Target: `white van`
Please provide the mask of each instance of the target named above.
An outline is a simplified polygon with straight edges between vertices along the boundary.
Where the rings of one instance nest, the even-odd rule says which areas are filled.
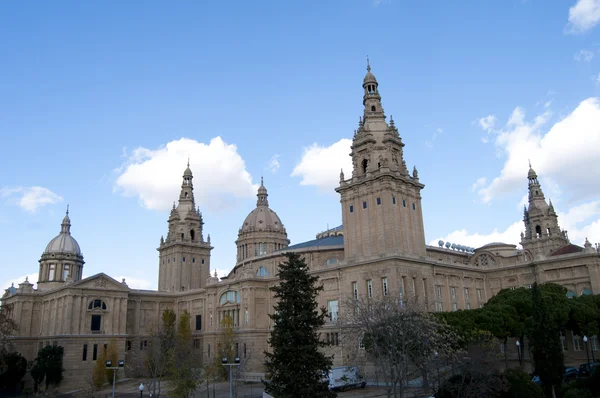
[[[347,389],[351,387],[356,387],[365,388],[366,382],[360,374],[358,366],[345,366],[343,367],[338,367],[332,368],[329,372],[328,378],[329,382],[329,389],[332,390],[336,389],[343,390]]]

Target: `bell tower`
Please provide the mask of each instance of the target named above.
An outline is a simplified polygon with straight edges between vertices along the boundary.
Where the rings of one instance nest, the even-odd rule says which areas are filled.
[[[546,256],[563,247],[570,244],[567,233],[567,231],[562,231],[558,224],[558,217],[553,206],[551,201],[547,203],[536,173],[529,163],[528,182],[529,198],[529,205],[524,208],[524,215],[525,233],[521,235],[521,245],[534,256],[540,254]]]
[[[168,232],[166,240],[161,236],[159,250],[159,291],[178,292],[204,288],[207,280],[210,275],[210,253],[213,248],[210,244],[210,235],[204,241],[203,232],[203,221],[201,212],[195,205],[192,180],[193,176],[188,162],[187,168],[184,172],[178,206],[174,202],[168,221]]]
[[[388,124],[385,116],[377,81],[367,60],[367,73],[363,80],[363,115],[359,120],[359,125],[354,134],[350,155],[353,163],[352,177],[346,180],[342,169],[340,176],[340,185],[336,190],[341,196],[345,257],[348,262],[359,261],[375,256],[386,255],[398,255],[425,256],[425,241],[420,192],[425,186],[420,183],[416,167],[410,175],[403,157],[403,142],[391,116]]]

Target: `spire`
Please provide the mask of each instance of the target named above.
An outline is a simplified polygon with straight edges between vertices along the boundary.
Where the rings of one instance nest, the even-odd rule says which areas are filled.
[[[367,71],[369,72],[371,71],[370,62],[368,55],[367,56]]]
[[[363,80],[364,97],[363,95],[364,115],[365,122],[369,119],[385,119],[383,109],[381,103],[381,98],[378,91],[378,83],[371,71],[370,61],[367,58],[367,73]]]
[[[257,207],[260,206],[267,206],[268,208],[268,198],[267,200],[268,195],[266,187],[264,185],[264,181],[262,175],[261,178],[261,184],[258,190],[257,197]]]
[[[61,234],[70,234],[70,230],[71,224],[69,216],[69,207],[67,204],[66,214],[62,221],[61,226]]]

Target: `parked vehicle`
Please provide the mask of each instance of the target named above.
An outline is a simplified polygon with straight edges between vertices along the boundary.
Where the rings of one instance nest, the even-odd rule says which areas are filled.
[[[593,373],[599,366],[600,368],[600,362],[593,362],[589,363],[589,368],[587,362],[585,363],[580,364],[579,369],[579,376],[582,377],[589,377],[591,373]]]
[[[563,375],[563,382],[569,382],[573,380],[576,380],[579,376],[579,372],[577,368],[573,367],[567,367]]]
[[[366,388],[366,382],[360,374],[358,366],[347,366],[345,367],[338,367],[332,368],[329,372],[328,378],[329,382],[329,389],[334,390],[345,390],[352,387]]]

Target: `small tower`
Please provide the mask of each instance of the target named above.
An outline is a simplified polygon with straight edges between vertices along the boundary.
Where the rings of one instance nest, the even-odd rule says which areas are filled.
[[[425,256],[425,241],[420,192],[425,186],[420,183],[415,167],[412,177],[408,171],[403,156],[404,145],[392,118],[388,126],[383,109],[377,80],[371,71],[370,64],[367,60],[367,73],[363,80],[363,117],[359,119],[359,127],[354,134],[350,154],[353,164],[352,178],[341,182],[336,190],[341,196],[344,239],[344,254],[346,261],[351,262],[378,255],[398,255]]]
[[[184,171],[178,205],[174,203],[168,219],[169,226],[166,240],[161,237],[159,250],[159,291],[178,292],[204,288],[210,273],[210,253],[212,249],[209,241],[204,241],[203,234],[203,221],[201,212],[195,205],[193,190],[193,176],[188,162],[187,169]]]
[[[570,244],[566,231],[562,231],[558,224],[558,217],[551,202],[548,204],[545,199],[543,192],[536,173],[533,169],[530,163],[528,175],[529,204],[524,210],[524,215],[525,233],[521,240],[521,245],[534,256],[541,255],[546,256],[563,247]]]
[[[69,210],[67,205],[66,214],[62,221],[60,233],[48,243],[39,261],[40,265],[39,270],[38,284],[37,285],[39,290],[51,290],[62,286],[66,282],[75,282],[82,279],[82,273],[84,262],[82,253],[79,244],[71,235],[71,223],[69,215]]]

